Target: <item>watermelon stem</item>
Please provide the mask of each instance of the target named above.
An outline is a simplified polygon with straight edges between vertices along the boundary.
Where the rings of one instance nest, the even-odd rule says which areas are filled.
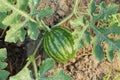
[[[40,21],[41,24],[45,29],[46,30],[49,32],[52,30],[45,24],[43,20]]]

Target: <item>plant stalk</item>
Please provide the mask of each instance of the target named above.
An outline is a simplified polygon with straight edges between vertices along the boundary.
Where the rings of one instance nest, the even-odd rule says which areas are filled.
[[[32,61],[34,70],[35,76],[35,80],[38,80],[37,68],[35,60],[35,58],[33,62]]]
[[[75,3],[74,10],[73,8],[73,13],[76,14],[78,9],[79,4],[79,0],[76,0]]]
[[[47,31],[51,31],[51,29],[45,24],[43,20],[41,20],[40,23],[42,27],[46,28]]]
[[[25,68],[27,68],[31,63],[31,61],[28,61],[24,67]]]
[[[77,13],[78,6],[79,2],[79,0],[76,0],[75,3],[75,5],[73,10],[71,14],[70,14],[60,22],[57,24],[52,27],[58,26],[62,24],[68,20],[75,14]]]
[[[52,27],[54,27],[58,26],[62,24],[71,18],[74,14],[73,11],[72,13],[62,20],[62,21],[57,24]]]
[[[43,39],[42,37],[38,44],[33,53],[33,56],[35,56],[43,40]]]

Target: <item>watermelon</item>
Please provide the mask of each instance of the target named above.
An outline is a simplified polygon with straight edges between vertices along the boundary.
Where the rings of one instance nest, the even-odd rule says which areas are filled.
[[[58,26],[56,27],[51,28],[51,29],[50,31],[46,31],[43,37],[43,45],[45,53],[50,57],[54,59],[59,62],[66,62],[70,60],[70,59],[74,57],[75,53],[74,45],[74,41],[73,37],[71,33],[68,29]]]

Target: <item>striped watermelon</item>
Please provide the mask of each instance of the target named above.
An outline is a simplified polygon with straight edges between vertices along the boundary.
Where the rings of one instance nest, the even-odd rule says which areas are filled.
[[[74,40],[71,33],[68,29],[60,27],[60,26],[56,27],[50,29],[52,30],[45,32],[43,39],[43,44],[45,53],[50,57],[51,57],[57,61],[60,62],[65,62],[69,60],[73,57],[74,57],[75,53],[74,46],[73,48],[74,44]]]

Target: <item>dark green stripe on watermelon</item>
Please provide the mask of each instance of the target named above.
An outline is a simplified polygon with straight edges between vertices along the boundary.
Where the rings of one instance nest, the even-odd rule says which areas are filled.
[[[45,34],[50,36],[45,36],[44,39],[44,45],[45,43],[44,47],[46,47],[44,49],[47,55],[50,57],[54,58],[56,61],[58,56],[60,60],[62,56],[56,53],[58,52],[54,51],[57,50],[54,44],[54,48],[52,45],[53,45],[52,39],[51,41],[52,35],[53,34]],[[53,54],[48,54],[51,53]],[[56,56],[57,56],[57,57],[56,58]]]
[[[69,60],[73,57],[74,57],[75,53],[74,46],[73,48],[74,44],[74,40],[71,33],[68,29],[60,27],[55,27],[50,29],[52,30],[48,32],[45,32],[43,39],[43,44],[45,53],[50,57],[51,57],[57,61],[60,62],[65,62]]]
[[[62,34],[63,32],[60,32],[59,30],[55,30],[54,33],[58,33],[57,36],[62,48],[62,47],[64,52],[63,52],[63,55],[66,55],[67,56],[67,58],[70,57],[69,54],[66,54],[66,53],[71,53],[72,54],[73,47],[71,47],[71,43],[67,36],[65,36],[66,34]],[[62,37],[59,37],[59,36],[62,36]],[[66,44],[66,46],[64,44]],[[64,35],[64,36],[63,35]],[[69,40],[69,41],[68,40]],[[70,48],[70,49],[69,48]],[[69,49],[69,50],[68,49]],[[69,52],[70,51],[70,52]]]

